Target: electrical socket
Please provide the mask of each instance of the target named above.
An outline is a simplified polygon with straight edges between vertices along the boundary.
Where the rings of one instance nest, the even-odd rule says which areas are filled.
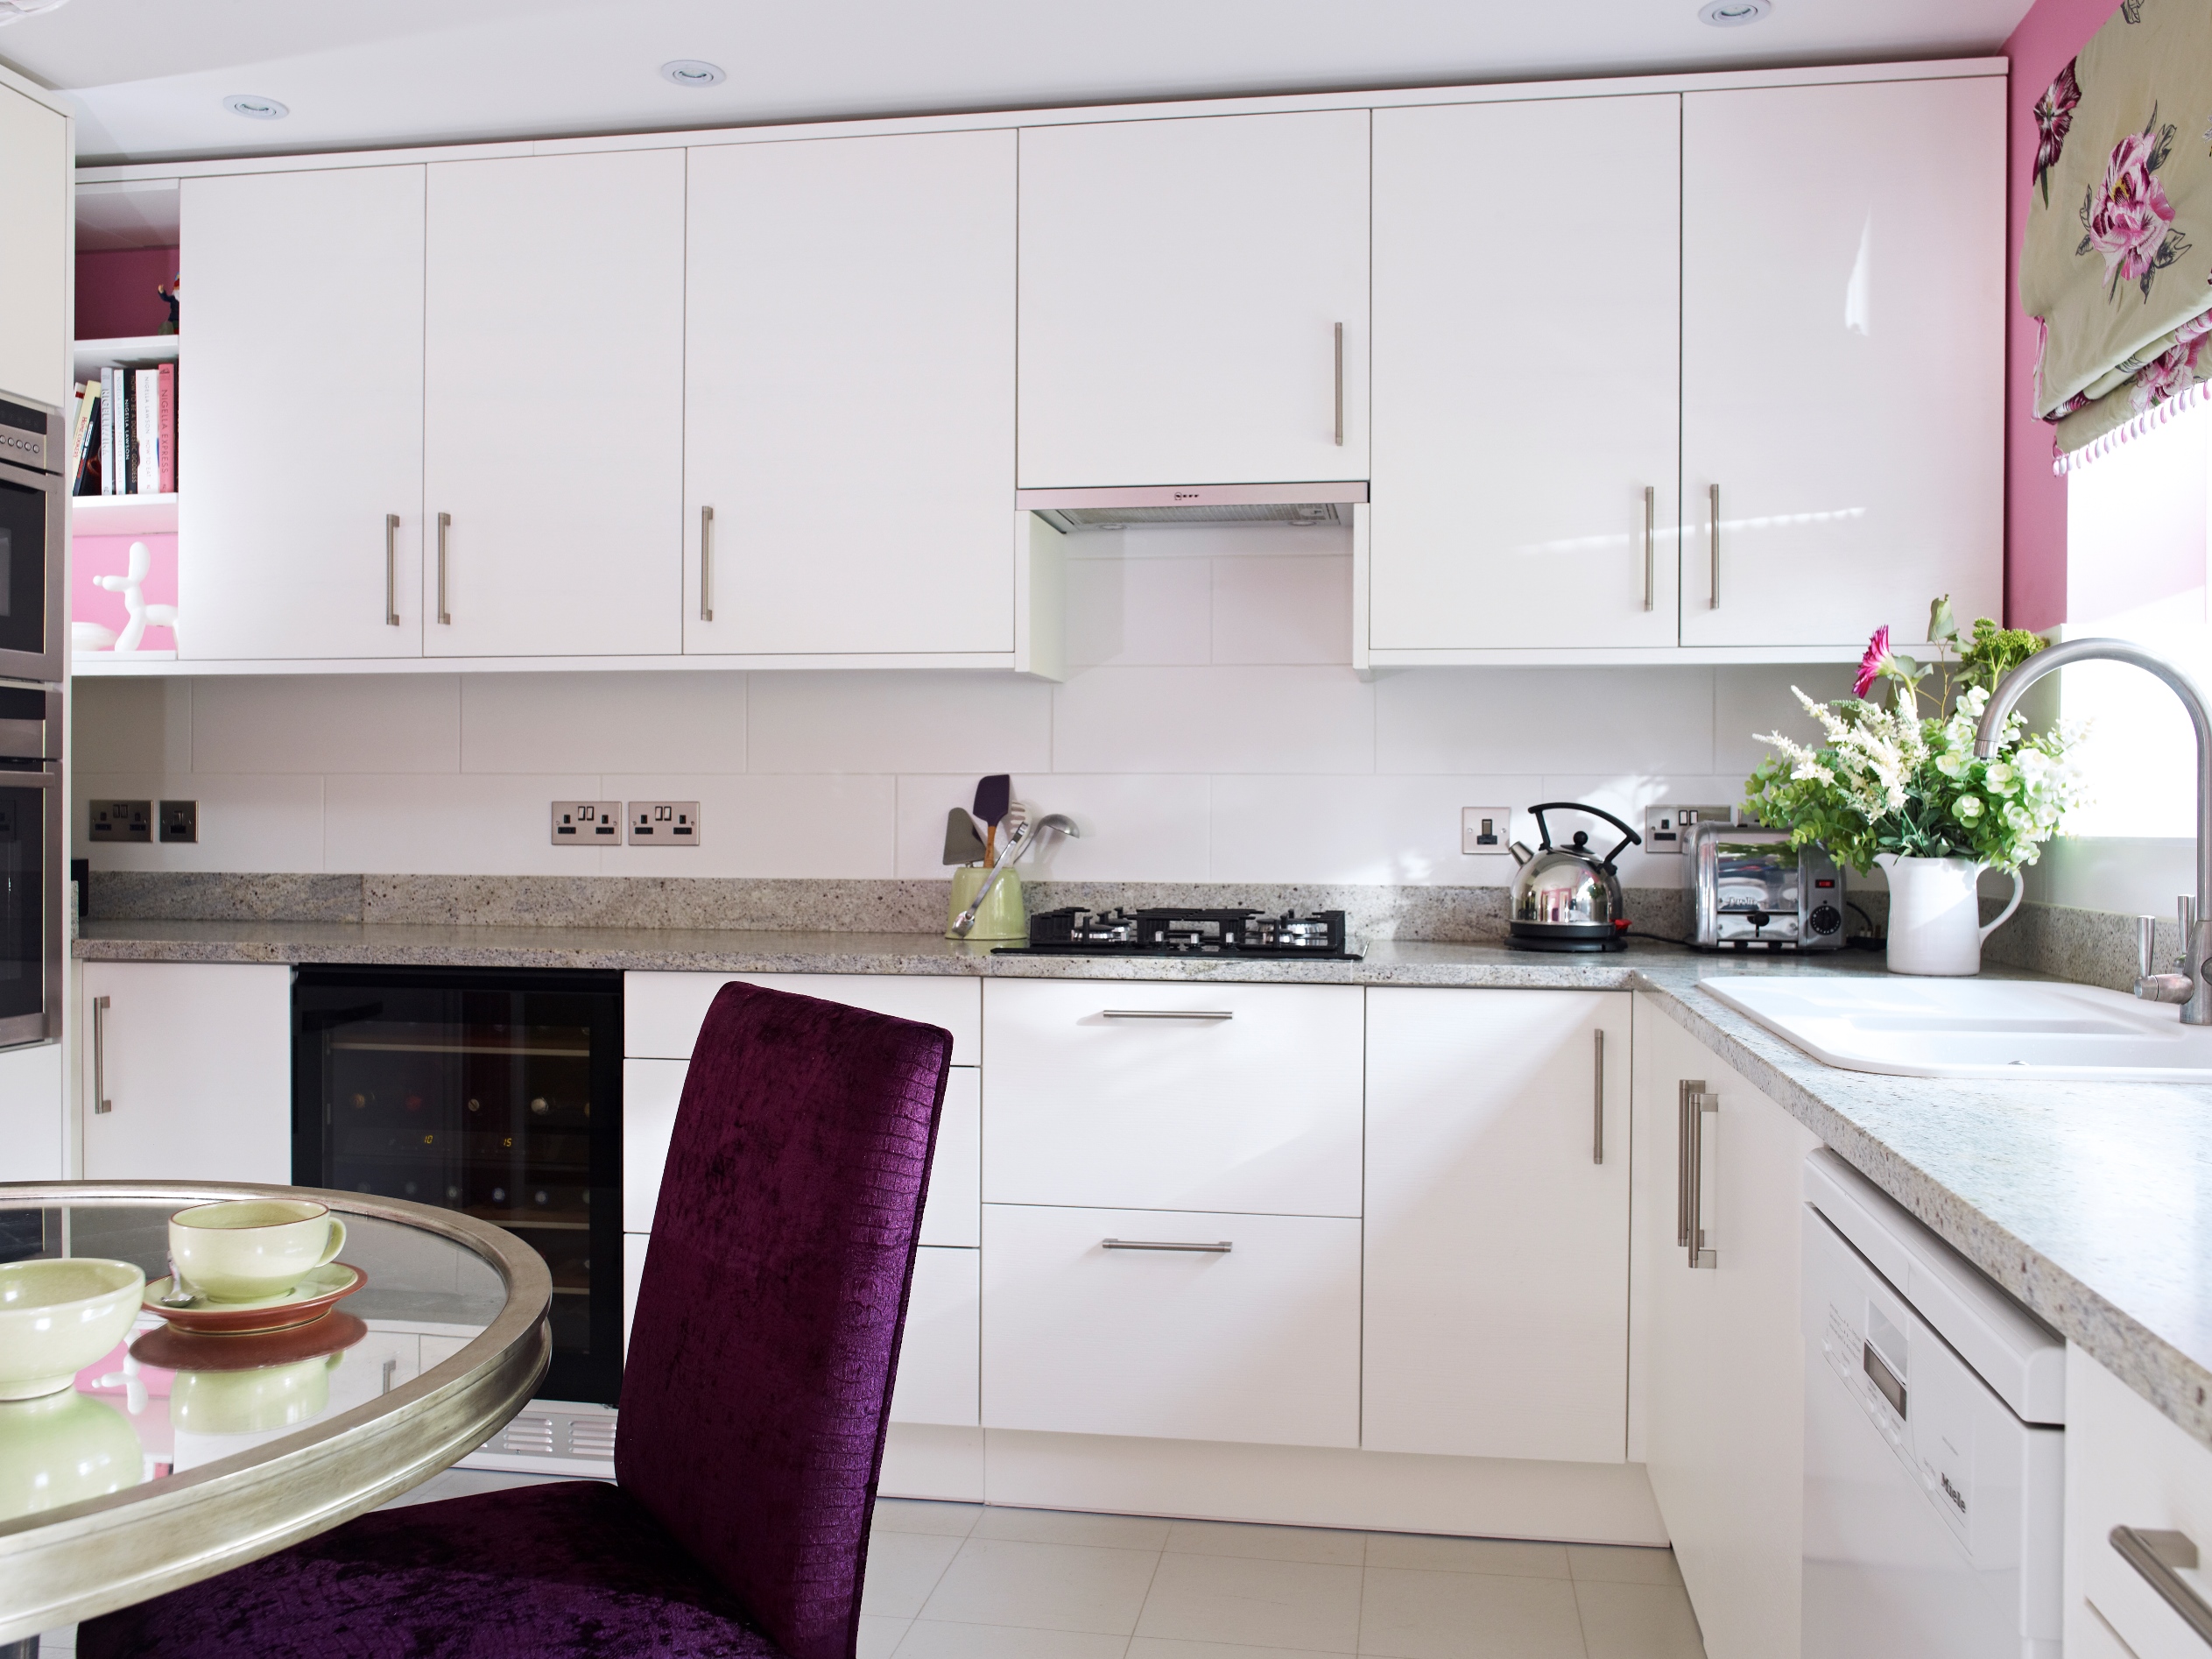
[[[1511,808],[1501,807],[1463,807],[1462,821],[1462,851],[1466,856],[1506,855],[1510,853]]]
[[[629,844],[635,846],[687,847],[700,845],[701,826],[698,801],[629,801]]]
[[[150,844],[153,841],[153,803],[150,801],[93,800],[88,802],[89,840],[96,844],[128,843]]]
[[[159,802],[159,838],[162,843],[196,843],[196,801],[165,800]]]
[[[552,803],[551,839],[553,845],[620,844],[623,832],[623,803],[618,801],[556,801]]]
[[[1709,822],[1735,822],[1735,808],[1723,806],[1705,806],[1659,803],[1645,807],[1643,851],[1647,854],[1680,854],[1686,851],[1698,824]]]

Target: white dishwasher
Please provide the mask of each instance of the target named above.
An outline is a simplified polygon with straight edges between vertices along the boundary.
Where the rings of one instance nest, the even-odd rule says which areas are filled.
[[[1806,1344],[1803,1659],[2057,1659],[2061,1648],[2065,1344],[1935,1234],[1827,1148],[1808,1157],[1805,1171],[1803,1324]]]

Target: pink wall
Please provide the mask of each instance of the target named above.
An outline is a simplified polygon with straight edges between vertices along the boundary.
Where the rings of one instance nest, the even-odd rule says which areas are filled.
[[[176,535],[172,533],[116,536],[76,534],[71,540],[71,620],[99,623],[119,634],[129,621],[124,596],[95,586],[93,578],[104,575],[123,575],[127,569],[129,548],[135,540],[146,543],[152,561],[142,590],[148,604],[175,604],[177,597]],[[173,628],[149,625],[137,648],[145,651],[176,649]]]
[[[166,307],[155,293],[156,286],[172,281],[178,271],[178,249],[172,247],[81,253],[76,257],[76,334],[80,339],[103,339],[144,335],[156,333],[167,316]]]
[[[2010,62],[2009,129],[2006,554],[2006,621],[2010,625],[2039,630],[2067,620],[2066,483],[2052,473],[2052,429],[2031,411],[2037,336],[2033,322],[2018,308],[2016,276],[2029,199],[2031,163],[2038,142],[2032,107],[2056,74],[2117,9],[2115,0],[2036,0],[2004,47]]]

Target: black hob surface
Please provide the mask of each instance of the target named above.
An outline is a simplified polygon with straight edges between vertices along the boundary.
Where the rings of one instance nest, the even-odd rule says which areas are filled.
[[[1343,911],[1272,916],[1250,909],[1149,909],[1095,911],[1071,907],[1039,914],[1031,919],[1027,945],[1001,947],[992,954],[1039,956],[1162,957],[1201,957],[1358,961],[1362,954],[1347,936]]]

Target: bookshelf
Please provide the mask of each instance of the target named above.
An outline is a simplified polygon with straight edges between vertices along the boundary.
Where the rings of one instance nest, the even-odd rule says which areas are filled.
[[[101,369],[114,367],[144,367],[178,360],[180,335],[154,335],[74,341],[73,347],[73,382],[97,378]]]
[[[116,496],[82,496],[71,498],[72,535],[132,535],[174,533],[177,528],[178,497],[174,492],[164,494]]]

